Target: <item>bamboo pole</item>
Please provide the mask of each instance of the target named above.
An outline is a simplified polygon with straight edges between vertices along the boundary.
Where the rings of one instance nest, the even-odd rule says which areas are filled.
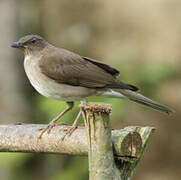
[[[114,161],[113,149],[111,137],[111,127],[109,118],[109,114],[111,110],[111,109],[110,105],[89,103],[90,104],[85,104],[81,105],[81,108],[83,113],[85,125],[87,132],[88,147],[89,169],[89,179],[92,180],[119,180],[121,179],[119,171],[116,166],[115,162]]]
[[[111,106],[107,104],[97,103],[90,103],[86,104],[82,104],[81,107],[84,119],[87,135],[88,146],[89,168],[89,180],[128,180],[132,176],[133,172],[141,157],[150,136],[153,131],[152,127],[141,128],[137,127],[129,127],[122,130],[113,131],[111,136],[111,126],[110,122],[109,115],[111,111]],[[126,152],[127,156],[122,157],[120,156],[114,156],[113,150],[120,153]],[[113,146],[112,142],[116,140],[122,144],[126,144],[120,148],[119,143],[114,144]],[[123,134],[127,134],[127,138],[123,140]]]
[[[41,139],[39,139],[40,131],[37,130],[44,127],[47,125],[33,124],[24,124],[18,123],[20,124],[8,124],[0,125],[0,152],[28,152],[33,153],[31,152],[44,153],[60,154],[77,155],[88,155],[88,143],[87,141],[85,127],[80,126],[73,132],[71,136],[66,136],[63,142],[61,139],[66,133],[66,129],[70,128],[70,126],[63,125],[59,126],[55,126],[49,134],[45,133]],[[135,152],[127,151],[127,147],[130,151],[130,147],[133,147],[130,142],[130,139],[135,139],[135,141],[140,137],[139,133],[135,132],[138,127],[134,127],[127,129],[117,130],[112,130],[112,138],[114,149],[114,155],[118,157],[126,157],[135,158],[139,156],[141,150],[139,145],[134,146]]]

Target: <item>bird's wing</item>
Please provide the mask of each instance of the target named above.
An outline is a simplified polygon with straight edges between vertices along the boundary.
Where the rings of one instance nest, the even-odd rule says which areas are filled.
[[[82,56],[83,59],[92,63],[103,69],[107,72],[115,77],[117,77],[120,73],[118,70],[112,67],[111,67],[108,65],[101,62],[99,62],[93,59],[86,57],[84,57]]]
[[[93,60],[86,60],[77,54],[71,52],[64,49],[60,49],[56,48],[53,52],[51,50],[51,53],[46,53],[46,56],[43,56],[39,62],[39,66],[42,73],[43,73],[50,78],[51,78],[57,82],[71,85],[76,86],[81,86],[91,88],[99,88],[116,85],[117,89],[118,83],[121,89],[122,88],[129,89],[131,86],[121,83],[117,81],[115,76],[119,73],[118,71],[111,67],[102,63],[101,62],[99,66],[97,61],[91,62]]]

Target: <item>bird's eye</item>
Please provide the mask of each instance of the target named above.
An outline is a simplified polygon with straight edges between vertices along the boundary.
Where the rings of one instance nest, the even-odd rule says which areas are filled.
[[[30,41],[33,43],[37,42],[36,41],[36,39],[34,38]]]

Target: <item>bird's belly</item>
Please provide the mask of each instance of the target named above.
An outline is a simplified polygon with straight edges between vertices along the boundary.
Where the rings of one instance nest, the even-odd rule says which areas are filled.
[[[55,82],[44,82],[34,79],[30,79],[30,81],[33,87],[42,95],[46,97],[59,100],[70,101],[80,100],[84,98],[92,95],[96,95],[96,91],[95,90],[91,90],[81,87],[72,86],[63,84],[59,84]]]
[[[40,71],[36,64],[34,66],[33,63],[27,68],[26,61],[25,63],[25,71],[29,79],[31,84],[40,94],[49,98],[60,100],[69,101],[80,100],[84,98],[90,96],[98,94],[96,93],[98,92],[94,89],[91,89],[83,87],[78,86],[74,86],[58,83],[40,72]]]

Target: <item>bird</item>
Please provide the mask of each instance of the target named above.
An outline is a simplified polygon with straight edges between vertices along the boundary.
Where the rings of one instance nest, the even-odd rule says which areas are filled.
[[[59,114],[44,128],[40,129],[41,133],[39,137],[41,139],[45,132],[50,133],[51,129],[57,124],[57,120],[61,118],[65,114],[72,109],[74,105],[74,101],[79,101],[83,103],[87,102],[87,98],[91,96],[105,96],[109,98],[121,98],[125,97],[128,99],[166,113],[170,113],[174,111],[168,107],[148,98],[141,94],[136,86],[125,83],[118,80],[118,77],[120,73],[117,69],[110,66],[102,62],[86,57],[80,55],[65,49],[56,47],[48,42],[40,36],[31,34],[22,37],[17,41],[12,43],[11,47],[16,48],[23,50],[24,54],[24,66],[25,72],[32,86],[42,95],[48,98],[57,99],[55,100],[65,101],[67,105],[66,109]],[[67,131],[65,136],[67,135],[71,135],[78,126],[78,121],[81,115],[81,111],[80,110],[72,125]]]

